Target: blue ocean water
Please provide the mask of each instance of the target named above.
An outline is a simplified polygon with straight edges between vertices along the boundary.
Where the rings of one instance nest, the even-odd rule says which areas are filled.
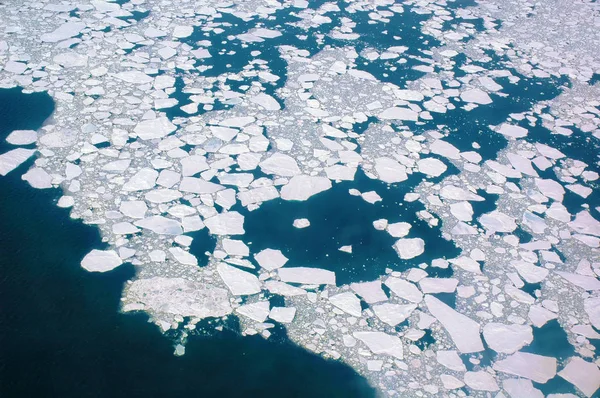
[[[355,282],[375,280],[385,273],[386,268],[401,271],[438,258],[453,258],[461,252],[452,243],[442,238],[439,227],[429,227],[427,222],[417,218],[416,212],[424,209],[422,202],[403,202],[404,195],[412,191],[424,176],[417,172],[404,182],[390,185],[369,178],[359,169],[354,181],[337,183],[330,189],[301,202],[277,199],[263,203],[259,209],[250,212],[239,206],[238,210],[245,215],[245,234],[243,238],[254,253],[269,248],[281,250],[288,259],[290,266],[305,266],[335,270],[337,285]],[[411,260],[401,260],[392,246],[398,240],[387,233],[374,229],[373,220],[386,219],[391,223],[408,221],[412,226],[408,237],[419,237],[425,241],[425,253]],[[371,205],[359,196],[351,196],[348,191],[353,188],[362,192],[375,191],[383,199]],[[446,277],[452,274],[451,268],[443,269],[429,267],[428,271],[431,275]],[[294,219],[307,218],[311,223],[310,227],[299,229],[293,226]],[[352,254],[340,251],[340,246],[352,245]],[[278,220],[275,222],[265,222],[265,220]]]
[[[235,318],[223,332],[202,336],[198,334],[189,338],[184,357],[174,357],[172,342],[158,331],[143,314],[125,315],[118,313],[123,284],[134,275],[134,267],[128,263],[106,274],[89,273],[80,268],[79,261],[91,248],[104,248],[96,228],[69,219],[69,212],[54,205],[60,194],[58,189],[34,190],[19,178],[32,164],[31,160],[0,180],[0,336],[0,396],[9,398],[34,397],[167,397],[175,396],[226,397],[280,396],[291,397],[372,397],[375,392],[363,378],[342,363],[326,360],[294,345],[285,338],[285,330],[280,330],[272,342],[259,337],[242,337],[237,333]],[[0,153],[12,148],[3,139],[13,129],[37,129],[52,112],[54,104],[46,94],[24,94],[18,89],[0,91]]]

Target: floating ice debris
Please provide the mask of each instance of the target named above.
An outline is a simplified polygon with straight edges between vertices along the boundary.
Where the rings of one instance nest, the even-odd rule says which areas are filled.
[[[386,230],[392,237],[397,238],[402,238],[407,235],[408,235],[411,228],[411,224],[404,222],[399,222],[395,223],[387,224]]]
[[[588,397],[593,396],[600,386],[600,371],[595,363],[592,363],[578,357],[572,357],[565,367],[558,373],[558,375],[572,384],[584,394]]]
[[[310,222],[308,219],[302,218],[300,219],[298,219],[294,220],[293,225],[296,228],[302,229],[310,226]]]
[[[444,327],[449,334],[459,351],[463,353],[469,353],[483,351],[484,347],[480,335],[480,325],[476,322],[464,315],[459,313],[448,306],[438,299],[430,295],[425,295],[425,303],[429,311]]]
[[[34,167],[24,174],[21,178],[29,183],[31,187],[38,189],[45,189],[52,188],[52,177],[43,169],[38,167]]]
[[[146,120],[139,122],[133,131],[138,135],[138,137],[144,140],[150,140],[164,137],[171,133],[175,131],[177,127],[166,117],[160,117],[155,119]]]
[[[126,295],[128,302],[143,306],[144,310],[153,313],[164,313],[172,315],[201,318],[220,317],[231,313],[232,309],[229,303],[228,295],[226,290],[212,285],[180,278],[154,277],[136,280],[127,288]],[[123,309],[127,312],[127,306]]]
[[[375,159],[375,169],[378,174],[380,180],[389,183],[395,183],[405,181],[408,177],[406,173],[406,168],[402,165],[396,161],[390,158],[383,157]]]
[[[271,156],[260,163],[259,165],[262,171],[267,174],[273,174],[286,177],[292,177],[296,175],[300,174],[300,170],[295,159],[288,155],[279,153],[276,153]]]
[[[206,219],[204,222],[211,234],[218,235],[243,235],[245,232],[243,227],[244,221],[244,216],[237,212],[234,211],[230,212],[225,212]]]
[[[456,351],[450,350],[445,351],[441,350],[436,352],[436,356],[438,363],[454,371],[461,372],[465,372],[466,368],[462,360]]]
[[[374,305],[372,308],[376,315],[381,321],[390,325],[391,326],[395,326],[405,321],[412,313],[418,306],[415,304],[405,304],[407,305],[388,303],[384,303],[382,304]]]
[[[260,252],[254,256],[255,259],[261,267],[269,271],[272,271],[279,268],[283,267],[288,260],[282,253],[280,250],[269,249],[265,249]]]
[[[384,284],[396,295],[404,299],[414,303],[420,303],[423,298],[421,291],[413,284],[405,280],[398,278],[394,277],[390,277],[385,280]]]
[[[269,318],[281,323],[291,323],[294,319],[296,312],[296,307],[273,307],[269,314]]]
[[[65,40],[78,35],[86,28],[86,24],[82,22],[66,22],[60,26],[52,32],[43,34],[40,38],[42,42],[55,43]]]
[[[372,332],[364,331],[362,332],[354,332],[353,336],[364,343],[374,354],[383,354],[392,356],[398,359],[404,359],[402,341],[397,337],[381,332]]]
[[[335,306],[339,308],[345,312],[351,315],[356,317],[360,317],[362,312],[360,301],[357,296],[349,292],[345,292],[329,297],[329,301]]]
[[[439,160],[434,158],[426,158],[418,161],[417,164],[418,171],[432,177],[437,177],[443,174],[447,170],[447,166]]]
[[[259,302],[243,305],[237,308],[235,312],[239,314],[249,318],[257,322],[264,322],[269,315],[270,311],[270,305],[268,301],[259,301]]]
[[[460,98],[464,101],[468,103],[472,103],[486,105],[491,104],[492,100],[488,94],[480,89],[474,88],[476,89],[472,89],[465,91],[460,94]]]
[[[181,225],[178,221],[161,216],[153,216],[136,221],[134,225],[144,229],[147,229],[155,233],[163,235],[179,235],[183,233]]]
[[[223,239],[222,243],[223,249],[228,255],[233,256],[240,256],[244,257],[249,255],[249,249],[247,245],[243,242],[239,240]]]
[[[482,215],[479,219],[479,221],[484,228],[490,233],[501,232],[510,232],[514,231],[517,227],[515,220],[511,217],[501,212],[497,211],[495,211]]]
[[[486,342],[491,349],[500,353],[511,354],[519,350],[524,346],[530,344],[533,340],[532,328],[527,325],[521,325],[515,324],[509,325],[498,323],[488,323],[483,328],[483,335]]]
[[[385,120],[395,120],[414,121],[418,121],[418,113],[409,108],[397,107],[393,107],[385,110],[378,115],[378,118]]]
[[[381,286],[381,281],[377,280],[372,282],[352,283],[350,286],[351,289],[363,299],[367,303],[371,304],[387,300],[388,298]]]
[[[555,358],[522,352],[518,352],[506,358],[496,362],[493,366],[494,370],[530,379],[538,383],[545,383],[556,375],[557,362]]]
[[[281,107],[275,98],[269,95],[264,93],[260,93],[249,100],[256,104],[257,104],[263,108],[268,111],[276,111],[281,109]]]
[[[221,278],[233,295],[250,295],[258,293],[261,291],[261,284],[256,276],[250,273],[220,262],[217,266],[217,270]]]
[[[272,294],[277,294],[288,297],[298,296],[307,294],[306,290],[296,287],[292,286],[280,281],[269,280],[264,283],[266,287]]]
[[[198,261],[196,257],[190,253],[178,247],[172,247],[174,248],[169,248],[169,251],[178,262],[185,265],[191,265],[195,266],[198,265]]]
[[[406,238],[402,239],[399,239],[393,246],[396,251],[401,259],[411,259],[416,257],[424,253],[425,243],[422,238]]]
[[[521,138],[527,136],[528,132],[528,130],[522,127],[510,124],[504,123],[498,128],[498,132],[508,137],[513,138]]]
[[[470,371],[465,373],[464,377],[464,381],[466,385],[474,390],[479,391],[498,391],[499,387],[495,379],[491,374],[484,371],[480,371],[474,372]]]
[[[544,394],[539,390],[534,387],[532,382],[527,379],[520,379],[510,379],[504,380],[503,385],[504,390],[509,393],[510,397],[537,398],[544,398]]]
[[[97,250],[95,249],[90,252],[83,258],[81,262],[81,266],[88,271],[93,272],[107,272],[112,270],[121,265],[122,261],[116,251],[112,250]]]
[[[6,139],[7,142],[13,145],[28,145],[36,142],[37,138],[37,132],[32,130],[15,130],[8,135]]]
[[[126,182],[123,186],[123,190],[132,192],[135,191],[147,190],[152,189],[155,185],[159,174],[156,170],[148,168],[142,168]]]
[[[316,268],[300,267],[286,267],[278,269],[278,274],[282,281],[291,283],[312,284],[319,285],[323,284],[330,285],[335,285],[335,273],[331,271]]]
[[[281,198],[285,200],[292,200],[303,201],[308,199],[312,196],[331,188],[331,182],[328,178],[322,177],[315,177],[304,175],[297,175],[290,179],[290,180],[281,190]]]
[[[4,176],[16,168],[23,163],[28,159],[35,154],[36,150],[32,149],[17,148],[0,155],[0,175]]]

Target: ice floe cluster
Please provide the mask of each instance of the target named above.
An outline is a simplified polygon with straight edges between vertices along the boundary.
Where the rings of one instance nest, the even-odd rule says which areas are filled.
[[[0,155],[0,175],[6,175],[35,155],[35,163],[21,178],[36,189],[62,188],[58,206],[71,209],[71,217],[99,227],[108,248],[91,250],[80,263],[89,272],[108,272],[125,263],[134,264],[137,273],[124,289],[122,311],[145,311],[162,331],[177,330],[176,355],[183,355],[186,338],[202,320],[238,316],[243,334],[270,337],[276,324],[284,325],[290,339],[309,350],[351,365],[387,396],[492,396],[497,397],[592,396],[600,386],[597,346],[600,335],[600,203],[598,186],[600,123],[600,10],[596,2],[551,0],[544,3],[490,0],[462,6],[461,2],[372,0],[312,3],[304,0],[226,2],[222,1],[86,0],[0,4],[0,88],[23,87],[26,92],[47,91],[57,103],[53,117],[38,131],[13,131],[5,140],[16,148]],[[358,172],[395,187],[410,184],[414,189],[397,199],[399,215],[403,204],[419,201],[423,208],[408,218],[373,219],[367,226],[390,236],[402,267],[390,265],[383,274],[341,285],[326,264],[295,264],[283,246],[256,251],[245,237],[245,215],[272,201],[305,202],[341,183],[354,181]],[[417,233],[410,220],[420,219],[460,249],[460,256],[449,256]],[[359,184],[347,192],[374,207],[382,204],[384,191],[361,191]],[[190,252],[196,239],[215,243],[206,253]],[[290,227],[311,230],[314,220],[298,217]],[[352,244],[338,242],[352,266]],[[279,221],[265,218],[265,226]]]

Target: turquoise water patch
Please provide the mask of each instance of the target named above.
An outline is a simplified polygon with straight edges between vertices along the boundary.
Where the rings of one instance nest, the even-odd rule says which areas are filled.
[[[442,238],[439,226],[433,228],[415,215],[417,211],[424,210],[424,206],[418,201],[410,203],[403,201],[404,195],[412,190],[422,179],[422,175],[415,173],[406,182],[390,185],[367,177],[359,169],[354,181],[337,183],[330,189],[301,202],[277,199],[263,203],[259,209],[250,212],[241,207],[237,210],[245,215],[245,231],[244,240],[250,247],[253,254],[267,248],[280,249],[289,260],[287,266],[303,266],[321,268],[335,271],[338,285],[377,279],[389,268],[401,271],[438,258],[454,258],[461,252],[452,243]],[[390,223],[407,222],[412,226],[407,238],[422,238],[425,242],[425,253],[411,260],[401,260],[392,246],[397,240],[385,231],[376,230],[372,223],[379,219],[388,219]],[[383,200],[372,205],[359,197],[350,195],[348,191],[353,188],[362,192],[375,191]],[[433,275],[450,277],[452,270],[429,267],[427,271]],[[294,219],[306,218],[312,223],[309,227],[301,229],[293,227]],[[352,253],[342,252],[339,247],[352,245]]]

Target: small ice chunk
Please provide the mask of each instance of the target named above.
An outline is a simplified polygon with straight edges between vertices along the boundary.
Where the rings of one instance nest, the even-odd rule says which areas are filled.
[[[82,22],[66,22],[50,33],[42,34],[40,38],[42,42],[55,43],[65,40],[78,35],[86,28],[86,24]]]
[[[121,265],[122,261],[118,254],[115,250],[98,250],[94,249],[87,254],[81,261],[81,266],[85,269],[90,272],[107,272],[112,270]]]
[[[146,140],[150,140],[164,137],[176,130],[178,128],[166,117],[158,117],[160,118],[140,121],[134,129],[134,131],[140,139]]]
[[[144,218],[146,211],[147,213],[148,207],[144,201],[123,201],[119,208],[120,212],[129,217],[139,219]]]
[[[550,179],[546,179],[536,178],[535,183],[537,187],[543,195],[555,200],[559,202],[562,202],[565,192],[565,191],[561,184],[554,180]]]
[[[250,99],[251,102],[256,104],[268,111],[276,111],[281,109],[279,102],[273,97],[267,94],[263,93],[259,93],[259,94],[255,96]]]
[[[212,235],[242,235],[246,232],[243,227],[244,221],[244,216],[235,211],[227,212],[221,213],[206,219],[204,222]]]
[[[386,229],[387,231],[392,237],[397,238],[402,238],[408,234],[411,228],[411,224],[410,224],[406,222],[398,222],[396,223],[392,223],[387,225]]]
[[[239,314],[249,318],[257,322],[264,322],[269,315],[270,311],[270,305],[268,301],[259,301],[259,302],[243,305],[234,310]]]
[[[32,149],[17,148],[0,155],[0,175],[4,176],[16,168],[23,163],[28,159],[35,154],[36,150]]]
[[[260,252],[254,256],[255,259],[261,267],[269,271],[272,271],[279,268],[283,267],[288,260],[288,258],[284,256],[280,250],[269,249],[265,249]]]
[[[296,307],[273,307],[269,314],[269,318],[281,323],[291,323],[295,317],[296,311]]]
[[[247,245],[243,242],[239,240],[225,239],[222,242],[223,249],[228,255],[233,256],[240,256],[245,257],[249,255],[249,249]]]
[[[450,204],[450,211],[458,220],[467,222],[472,220],[472,217],[474,213],[472,206],[469,202],[465,201]]]
[[[414,121],[418,121],[418,113],[413,110],[409,108],[399,107],[391,107],[384,110],[383,112],[379,113],[378,118],[382,120],[393,120]]]
[[[335,285],[335,273],[331,271],[317,268],[301,267],[287,267],[278,269],[278,274],[282,281],[291,283],[295,283],[319,285],[324,284],[331,285]]]
[[[403,239],[399,239],[393,246],[396,251],[401,259],[412,259],[424,253],[425,242],[420,238],[405,238]]]
[[[486,342],[490,348],[499,353],[511,354],[519,350],[533,341],[533,335],[531,326],[525,325],[512,324],[510,325],[492,322],[485,325],[483,329],[483,335]]]
[[[388,300],[388,298],[381,286],[381,280],[376,280],[371,282],[353,283],[349,287],[357,294],[366,302],[370,304]]]
[[[503,135],[512,138],[522,138],[528,135],[528,130],[522,127],[505,123],[498,128],[498,132]]]
[[[466,368],[462,360],[458,354],[455,350],[443,350],[437,351],[436,356],[438,363],[454,371],[462,372],[466,371]]]
[[[180,191],[199,194],[211,194],[225,189],[224,186],[207,181],[201,178],[191,177],[184,177],[181,181],[179,188]]]
[[[276,153],[271,156],[263,161],[259,163],[259,165],[262,171],[267,174],[273,174],[285,177],[292,177],[301,173],[297,163],[295,159],[288,155],[280,153]]]
[[[356,317],[360,317],[362,313],[362,310],[359,298],[351,292],[345,292],[329,297],[329,301],[335,306],[339,308],[345,312],[351,315]]]
[[[588,397],[593,396],[600,386],[600,371],[595,363],[589,362],[579,357],[572,357],[568,364],[558,373],[559,376],[572,384],[576,387]]]
[[[283,282],[272,280],[267,280],[265,283],[266,288],[273,294],[276,294],[288,297],[298,296],[307,294],[306,290],[296,287],[287,284]]]
[[[152,216],[135,222],[134,225],[135,225],[144,229],[147,229],[161,235],[179,235],[183,233],[181,225],[178,221],[161,216]]]
[[[491,104],[492,100],[488,94],[480,89],[475,88],[464,91],[460,95],[460,97],[464,102],[484,105]]]
[[[403,359],[403,347],[400,338],[381,332],[374,332],[365,331],[361,332],[354,332],[353,337],[365,343],[369,349],[375,354],[381,354],[390,355],[398,359]]]
[[[293,226],[296,228],[301,229],[310,226],[310,222],[308,219],[304,218],[299,218],[301,219],[295,219],[293,223]]]
[[[496,382],[495,378],[491,374],[484,371],[480,371],[474,372],[470,371],[465,373],[464,377],[464,381],[467,386],[474,390],[481,391],[496,391],[500,389]]]
[[[6,140],[9,144],[16,145],[28,145],[36,142],[37,138],[37,132],[33,130],[15,130],[7,136]]]
[[[519,378],[517,379],[510,379],[504,380],[503,385],[504,390],[509,394],[511,398],[544,398],[544,394],[539,390],[535,388],[531,380]]]
[[[493,366],[494,370],[530,379],[538,383],[545,383],[556,375],[557,362],[557,358],[522,352],[518,352],[502,360],[496,362]]]
[[[456,311],[435,297],[430,295],[425,295],[425,303],[429,311],[444,327],[449,334],[459,351],[463,353],[470,353],[483,351],[484,347],[480,335],[480,325],[476,322],[464,315]]]
[[[418,303],[422,301],[423,296],[420,290],[413,284],[403,279],[398,278],[394,277],[388,277],[384,283],[393,293],[402,298],[409,301],[414,303]]]
[[[288,183],[281,188],[281,199],[288,200],[303,201],[308,199],[312,196],[326,190],[330,189],[332,185],[330,180],[325,177],[302,175],[293,176]]]
[[[492,234],[496,232],[501,232],[506,233],[514,231],[517,227],[515,220],[511,217],[499,211],[495,210],[493,211],[482,215],[479,219],[479,221],[483,227],[487,230],[488,233]]]
[[[405,181],[408,177],[406,173],[406,168],[395,160],[390,158],[384,157],[379,158],[375,159],[375,170],[378,175],[380,180],[390,184]]]
[[[418,282],[421,289],[425,294],[446,293],[452,293],[456,290],[458,283],[458,279],[452,278],[439,278],[425,277]]]
[[[152,189],[155,185],[159,174],[156,170],[148,168],[142,168],[126,182],[123,186],[124,191],[132,192],[136,191]]]
[[[31,187],[38,189],[45,189],[52,188],[52,177],[43,169],[38,167],[34,167],[28,171],[28,172],[21,176],[22,180],[27,181]]]
[[[250,295],[258,293],[261,291],[261,283],[255,275],[223,263],[219,263],[217,266],[217,270],[221,278],[233,295],[239,296],[240,295]]]
[[[417,167],[418,171],[431,177],[437,177],[444,173],[447,169],[447,166],[441,161],[435,158],[426,158],[422,159],[417,162]]]
[[[379,304],[372,307],[375,314],[381,321],[390,325],[391,326],[395,326],[405,321],[412,313],[417,307],[417,304],[405,304],[407,305],[388,303],[382,303],[384,304]]]
[[[198,261],[196,257],[190,253],[178,247],[171,247],[173,248],[169,248],[169,251],[178,262],[185,265],[191,265],[195,266],[198,265]]]

